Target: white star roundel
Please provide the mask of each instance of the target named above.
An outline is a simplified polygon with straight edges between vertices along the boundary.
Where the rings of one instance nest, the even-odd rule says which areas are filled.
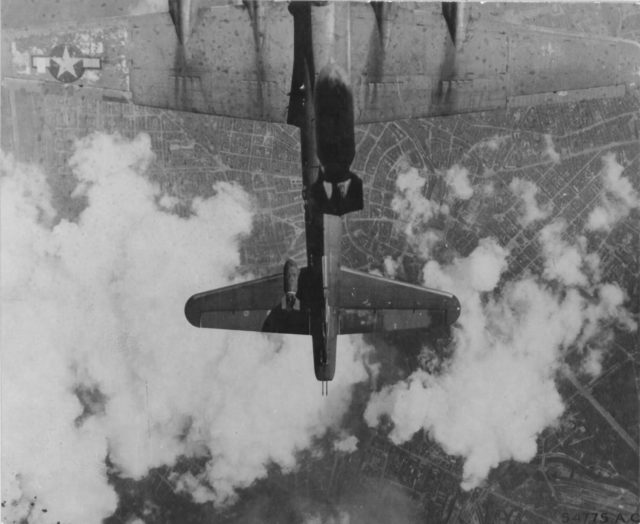
[[[69,83],[73,82],[80,78],[85,73],[84,60],[80,52],[75,46],[69,45],[59,45],[53,48],[49,57],[49,71],[53,77],[62,82]]]
[[[71,83],[79,80],[88,69],[98,70],[102,69],[102,59],[97,56],[83,56],[76,46],[69,44],[61,44],[54,47],[48,56],[36,55],[31,55],[31,65],[40,75],[48,72],[58,81],[66,83]]]

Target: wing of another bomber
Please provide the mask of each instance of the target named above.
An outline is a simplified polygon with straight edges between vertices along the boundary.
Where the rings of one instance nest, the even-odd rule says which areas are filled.
[[[6,0],[2,5],[2,69],[3,85],[20,89],[40,89],[44,92],[66,94],[80,89],[85,95],[117,101],[130,101],[139,105],[241,118],[285,123],[287,118],[288,96],[293,66],[293,23],[285,2],[205,0],[173,0],[151,3],[162,11],[139,13],[133,2],[88,0],[80,8],[71,0],[56,2],[37,1],[36,6],[15,0]]]
[[[456,321],[460,313],[460,303],[454,295],[444,292],[363,273],[341,267],[340,274],[339,296],[336,304],[339,310],[340,334],[345,334],[400,330],[437,328],[447,326]]]
[[[283,274],[278,274],[197,294],[191,297],[185,305],[185,314],[190,323],[196,327],[251,331],[297,334],[309,334],[307,311],[299,310],[288,311],[282,307],[283,285]]]
[[[134,104],[144,105],[256,120],[286,123],[288,101],[288,92],[293,64],[293,24],[285,2],[270,2],[248,1],[233,3],[202,0],[195,2],[173,0],[170,15],[163,13],[141,17],[133,24],[132,33],[130,87]]]
[[[626,86],[637,85],[640,67],[640,45],[636,42],[595,32],[587,34],[562,28],[563,13],[553,14],[550,6],[544,6],[549,18],[557,17],[558,29],[536,25],[537,20],[518,4],[409,2],[330,3],[321,9],[335,9],[335,53],[341,66],[349,73],[354,96],[356,124],[362,123],[480,111],[517,106],[531,106],[553,101],[574,100],[624,94]]]
[[[294,21],[287,2],[247,0],[169,0],[165,3],[88,0],[79,8],[76,0],[24,2],[20,0],[2,1],[2,86],[64,94],[81,90],[83,94],[149,106],[248,119],[287,123],[289,103],[298,112],[303,98],[299,92],[304,60],[315,61],[316,73],[332,58],[348,73],[353,92],[355,124],[468,112],[619,95],[638,83],[640,67],[640,43],[625,38],[621,29],[607,31],[583,26],[581,17],[554,12],[553,5],[540,8],[545,14],[535,14],[527,4],[404,2],[309,2],[310,10],[298,26],[302,31],[294,46]],[[563,6],[561,11],[586,10],[594,20],[625,18],[614,6]],[[301,53],[294,69],[294,47],[313,47],[313,53]],[[162,12],[139,12],[147,4]]]

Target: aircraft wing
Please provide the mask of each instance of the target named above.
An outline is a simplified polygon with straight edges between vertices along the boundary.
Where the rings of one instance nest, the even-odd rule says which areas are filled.
[[[286,122],[293,61],[293,23],[285,2],[230,2],[222,0],[167,0],[163,12],[138,13],[132,2],[103,2],[92,0],[73,10],[73,1],[50,2],[38,1],[38,5],[25,8],[20,0],[3,1],[2,72],[4,85],[64,94],[73,90],[82,90],[84,94],[116,101],[131,101],[138,105],[219,115],[247,119]],[[38,13],[36,19],[29,10]],[[85,15],[94,12],[95,18]]]
[[[446,20],[440,3],[373,2],[369,4],[355,2],[348,5],[349,12],[335,17],[346,22],[335,30],[345,35],[337,52],[343,56],[342,65],[350,74],[354,97],[356,123],[362,123],[480,111],[517,106],[531,106],[553,101],[573,100],[625,94],[625,85],[636,85],[640,69],[640,45],[636,42],[594,33],[586,34],[553,28],[553,23],[537,26],[523,15],[519,5],[459,2],[452,18]],[[552,6],[545,4],[549,20],[554,17]],[[335,5],[333,9],[346,11],[347,6]]]
[[[341,267],[339,293],[337,301],[340,323],[340,334],[345,334],[432,328],[448,326],[457,320],[460,313],[460,303],[454,295],[440,291],[359,272]]]
[[[191,297],[185,305],[185,314],[190,323],[196,327],[251,331],[297,334],[309,334],[307,313],[303,311],[283,311],[281,304],[283,294],[283,274],[279,273],[274,275],[197,294]]]
[[[286,123],[294,73],[294,23],[286,2],[270,2],[211,0],[168,0],[165,12],[140,14],[129,2],[91,0],[78,9],[75,1],[25,3],[18,0],[6,0],[2,5],[2,85],[64,93],[81,89],[85,94],[150,106],[257,120]],[[355,123],[362,123],[478,111],[624,94],[626,87],[637,84],[640,67],[640,44],[594,31],[588,34],[553,28],[555,24],[527,18],[518,4],[459,3],[445,15],[441,3],[427,2],[310,2],[315,66],[316,73],[331,55],[348,74],[353,89]],[[549,18],[553,19],[553,6],[544,6]],[[319,20],[333,20],[327,28]]]
[[[138,104],[256,120],[286,123],[289,89],[293,64],[293,24],[285,2],[251,2],[217,5],[202,1],[203,7],[190,15],[194,18],[192,25],[185,28],[184,45],[180,43],[173,19],[165,13],[142,17],[134,26],[132,37],[132,66],[130,76],[133,102]]]

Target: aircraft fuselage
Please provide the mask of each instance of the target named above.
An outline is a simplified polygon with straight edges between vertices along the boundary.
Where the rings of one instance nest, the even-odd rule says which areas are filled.
[[[323,393],[335,374],[337,335],[413,329],[431,329],[452,324],[460,313],[460,303],[449,293],[400,282],[341,267],[342,215],[363,209],[363,182],[350,168],[355,155],[354,99],[349,77],[350,65],[338,59],[349,34],[339,36],[336,30],[337,3],[290,2],[289,9],[294,21],[294,60],[287,122],[300,128],[301,155],[307,258],[306,267],[299,269],[294,260],[287,260],[283,274],[268,276],[193,295],[185,304],[185,314],[190,323],[199,327],[248,330],[312,336],[315,377],[323,383]],[[283,291],[281,299],[275,306],[271,300]]]
[[[335,373],[337,336],[339,332],[339,319],[336,301],[341,253],[342,225],[341,215],[347,211],[340,207],[348,198],[347,193],[352,183],[350,177],[356,176],[348,171],[355,155],[353,96],[346,75],[329,56],[316,78],[314,63],[319,53],[303,46],[312,44],[310,38],[297,48],[296,65],[302,85],[302,114],[296,119],[301,132],[301,150],[307,255],[307,265],[299,294],[309,309],[310,329],[313,345],[315,377],[320,381],[331,381]],[[302,4],[291,8],[297,33],[296,38],[299,43],[306,38],[312,27],[318,27],[318,23],[311,24],[309,5]]]
[[[322,143],[322,139],[318,139],[317,131],[328,132],[328,128],[316,129],[316,122],[325,116],[316,112],[317,105],[310,101],[306,105],[307,112],[304,126],[301,130],[301,146],[303,161],[303,187],[307,252],[306,280],[303,284],[305,297],[310,310],[310,332],[313,342],[314,364],[316,378],[321,381],[331,381],[335,372],[337,335],[339,331],[337,311],[335,300],[341,254],[342,222],[341,217],[323,212],[312,190],[319,181],[320,164],[317,153],[317,144]],[[353,144],[353,120],[350,129],[337,119],[336,123],[340,125],[339,136],[350,136]],[[324,88],[320,84],[326,80],[320,76],[313,91],[317,92],[320,86],[321,96]],[[331,155],[327,145],[323,142],[325,155]],[[348,90],[348,86],[344,83],[337,89]],[[327,95],[333,94],[329,88]],[[351,161],[348,161],[347,172]],[[319,190],[325,189],[323,184]]]

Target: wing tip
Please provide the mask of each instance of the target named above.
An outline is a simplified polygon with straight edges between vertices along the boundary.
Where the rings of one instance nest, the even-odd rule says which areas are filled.
[[[201,319],[200,311],[197,305],[196,297],[193,296],[186,302],[184,312],[185,312],[185,316],[189,323],[195,327],[201,327],[200,319]]]
[[[446,313],[447,317],[446,321],[448,325],[455,323],[458,319],[460,315],[461,311],[461,307],[460,302],[455,295],[451,295],[451,296],[448,302]]]

